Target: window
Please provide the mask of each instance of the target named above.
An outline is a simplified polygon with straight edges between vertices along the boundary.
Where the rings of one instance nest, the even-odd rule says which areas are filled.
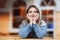
[[[54,0],[42,0],[41,5],[42,6],[55,6],[55,4]]]
[[[12,10],[13,10],[13,28],[19,28],[19,26],[21,23],[25,18],[26,6],[26,2],[22,0],[17,0],[19,1],[14,2]]]
[[[48,28],[53,28],[53,10],[42,10],[42,19],[48,24]]]
[[[40,10],[42,17],[41,19],[45,21],[47,24],[47,29],[48,27],[47,32],[47,36],[50,37],[54,38],[53,34],[54,36],[54,13],[55,15],[54,9],[56,5],[55,4],[54,0],[42,0],[40,5],[41,9]],[[42,6],[43,6],[43,7],[42,8]]]

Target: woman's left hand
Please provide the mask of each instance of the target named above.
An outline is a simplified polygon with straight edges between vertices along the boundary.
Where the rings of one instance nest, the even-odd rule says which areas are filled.
[[[39,14],[34,14],[36,13],[30,14],[32,13],[28,14],[27,13],[27,18],[31,23],[35,24],[39,17]]]
[[[39,14],[35,14],[35,16],[36,17],[32,18],[32,23],[35,24],[39,17]]]

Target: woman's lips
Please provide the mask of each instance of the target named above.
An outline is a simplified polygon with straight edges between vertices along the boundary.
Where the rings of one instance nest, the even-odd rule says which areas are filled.
[[[32,18],[37,17],[35,15],[31,15]]]
[[[35,15],[28,15],[33,18],[37,16]]]

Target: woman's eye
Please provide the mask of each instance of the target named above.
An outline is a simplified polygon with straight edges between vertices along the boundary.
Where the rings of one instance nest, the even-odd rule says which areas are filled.
[[[37,11],[34,11],[34,13],[37,13]]]

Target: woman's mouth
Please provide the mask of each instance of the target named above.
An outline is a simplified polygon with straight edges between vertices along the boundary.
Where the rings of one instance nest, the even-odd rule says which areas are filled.
[[[37,17],[35,15],[31,15],[32,18]]]

